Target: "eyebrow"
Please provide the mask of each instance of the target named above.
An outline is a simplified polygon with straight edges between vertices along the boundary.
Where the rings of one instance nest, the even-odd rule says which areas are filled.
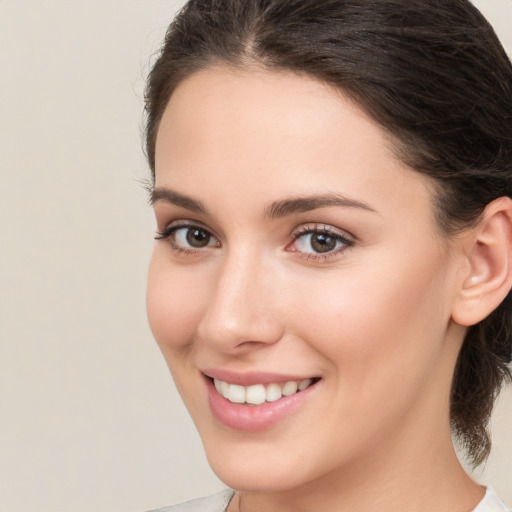
[[[150,204],[153,205],[160,200],[189,210],[196,213],[208,214],[208,210],[201,202],[191,198],[190,197],[171,190],[167,188],[156,188],[151,192],[150,199]]]
[[[349,208],[356,208],[365,210],[370,212],[377,213],[374,209],[367,204],[361,201],[349,198],[339,194],[329,194],[325,195],[316,195],[293,198],[275,201],[266,208],[264,214],[266,218],[281,218],[292,214],[305,212],[325,207],[335,206]],[[209,212],[203,203],[190,197],[167,188],[155,188],[151,193],[150,198],[151,206],[160,200],[189,210],[193,212],[207,215]]]
[[[314,195],[275,201],[266,210],[265,217],[270,218],[280,218],[291,214],[304,212],[330,206],[339,206],[347,208],[359,208],[370,212],[377,213],[374,209],[367,204],[361,201],[349,198],[339,194],[330,194],[326,195]]]

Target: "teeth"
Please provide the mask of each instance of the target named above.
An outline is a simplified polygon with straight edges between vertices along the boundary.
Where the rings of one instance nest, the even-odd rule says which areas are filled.
[[[233,384],[229,384],[228,393],[227,397],[231,402],[236,403],[244,403],[246,400],[246,390],[244,386],[237,385]]]
[[[228,398],[229,383],[215,379],[214,380],[214,385],[218,392],[226,398]]]
[[[241,404],[246,403],[252,405],[259,405],[264,403],[265,401],[270,402],[278,400],[284,396],[290,396],[309,387],[313,381],[312,379],[305,379],[301,381],[289,381],[284,384],[272,383],[267,385],[259,384],[248,386],[244,386],[228,383],[214,378],[214,385],[216,390],[223,396],[231,402]]]
[[[277,384],[269,384],[266,389],[266,401],[275,401],[281,398],[283,394],[281,387]]]
[[[300,392],[301,391],[307,388],[307,387],[311,385],[312,381],[311,379],[305,379],[298,384],[298,388]]]
[[[282,390],[283,395],[288,396],[292,395],[296,393],[298,389],[298,383],[294,381],[290,381],[285,384]]]
[[[253,385],[246,388],[246,392],[245,401],[250,404],[257,405],[264,403],[266,399],[266,388],[261,384]]]

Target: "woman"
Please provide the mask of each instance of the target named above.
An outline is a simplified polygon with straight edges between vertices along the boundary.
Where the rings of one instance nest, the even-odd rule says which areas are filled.
[[[154,179],[151,195],[159,230],[149,273],[147,304],[151,328],[202,438],[211,467],[233,491],[166,510],[251,511],[507,511],[497,495],[474,482],[460,466],[451,441],[454,434],[476,466],[488,456],[490,445],[487,426],[493,403],[504,381],[510,377],[511,342],[512,144],[512,66],[491,27],[468,0],[190,0],[169,28],[163,49],[150,74],[147,91],[147,152]]]

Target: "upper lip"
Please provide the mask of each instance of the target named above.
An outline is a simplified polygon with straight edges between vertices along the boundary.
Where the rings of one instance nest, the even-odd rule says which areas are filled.
[[[234,384],[245,386],[249,386],[257,384],[285,383],[291,381],[295,381],[299,382],[306,379],[312,379],[316,377],[311,375],[287,374],[255,371],[245,372],[238,372],[222,369],[211,369],[210,368],[201,370],[204,375],[210,378],[215,379]]]

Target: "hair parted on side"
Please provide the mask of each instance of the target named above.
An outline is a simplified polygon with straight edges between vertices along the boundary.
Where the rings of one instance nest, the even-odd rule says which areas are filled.
[[[491,26],[469,0],[286,0],[189,0],[168,29],[162,49],[149,75],[146,90],[146,153],[154,178],[155,164],[155,143],[160,121],[174,88],[195,72],[217,63],[244,69],[252,66],[303,73],[344,92],[384,128],[393,140],[397,156],[416,171],[428,175],[436,185],[437,220],[442,233],[449,236],[475,224],[487,204],[499,197],[512,195],[512,65]],[[491,449],[487,427],[494,402],[505,380],[511,378],[510,365],[512,354],[512,298],[510,293],[503,303],[488,317],[468,330],[456,367],[452,386],[451,407],[452,429],[475,466],[484,461]]]

